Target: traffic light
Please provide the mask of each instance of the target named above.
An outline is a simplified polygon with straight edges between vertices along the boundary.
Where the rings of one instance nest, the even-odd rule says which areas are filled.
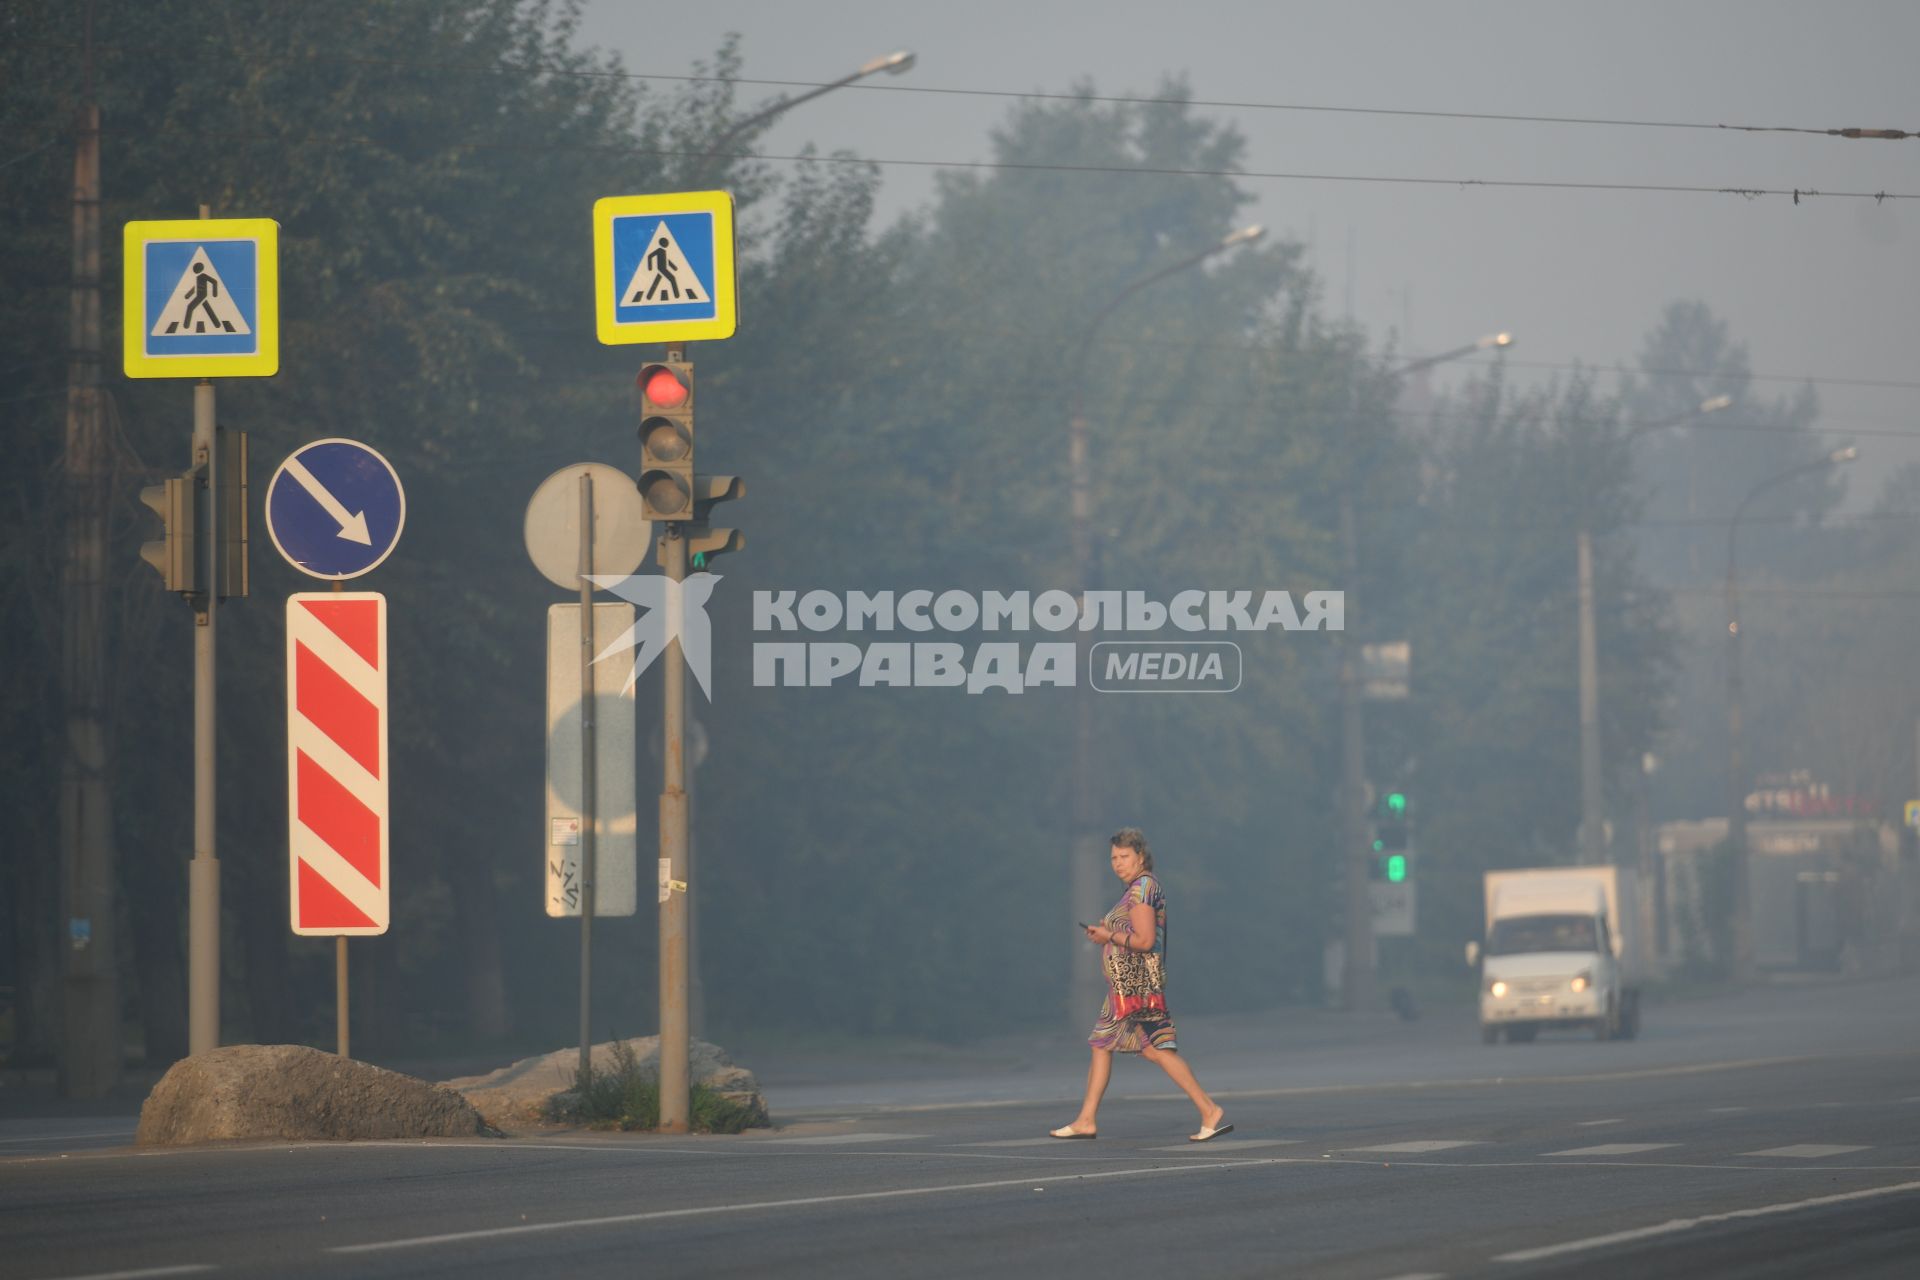
[[[638,484],[646,518],[655,522],[687,522],[696,518],[694,467],[694,384],[692,363],[674,360],[644,365],[639,375],[641,472]]]
[[[1405,853],[1410,841],[1410,817],[1408,800],[1404,791],[1389,789],[1382,793],[1376,802],[1372,816],[1375,836],[1372,847],[1376,853]]]
[[[216,438],[219,455],[215,478],[218,495],[217,507],[219,550],[216,566],[219,596],[224,599],[248,596],[248,438],[246,432],[217,428]]]
[[[201,594],[199,544],[200,506],[205,468],[196,467],[183,475],[169,478],[159,485],[143,487],[140,500],[160,517],[163,529],[162,538],[142,544],[141,557],[161,574],[165,589],[192,597]]]
[[[1370,878],[1380,882],[1398,884],[1403,883],[1409,879],[1410,864],[1409,857],[1405,852],[1399,853],[1377,853],[1372,860]]]
[[[743,549],[745,545],[744,533],[732,528],[715,528],[710,525],[711,510],[719,503],[743,497],[746,491],[743,478],[731,475],[694,476],[695,510],[695,523],[688,531],[691,568],[697,571],[705,568],[711,557]]]
[[[218,548],[214,568],[220,598],[245,597],[248,593],[248,445],[246,433],[217,428],[218,464],[215,477],[218,494],[212,505],[207,500],[207,467],[199,463],[181,475],[142,489],[141,500],[162,519],[163,538],[142,544],[141,557],[160,572],[166,589],[190,597],[204,596],[206,568],[203,555],[209,514],[218,513]]]

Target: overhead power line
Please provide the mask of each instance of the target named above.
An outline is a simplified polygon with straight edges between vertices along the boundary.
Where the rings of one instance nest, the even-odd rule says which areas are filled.
[[[1209,109],[1334,114],[1479,122],[1719,132],[1802,134],[1856,140],[1904,140],[1920,138],[1920,131],[1893,128],[1775,125],[1364,106],[1038,90],[1017,91],[974,87],[864,82],[847,85],[810,80],[640,72],[608,68],[578,68],[545,63],[469,64],[423,59],[357,57],[309,52],[266,54],[248,53],[249,62],[296,61],[402,69],[427,69],[466,74],[507,74],[531,70],[557,77],[663,83],[724,84],[808,91],[831,87],[855,91],[1014,100],[1085,102],[1121,105],[1198,107]],[[97,51],[124,51],[180,57],[226,58],[228,50],[184,51],[175,46],[121,44],[95,46]],[[74,49],[80,46],[64,42],[47,42]]]
[[[1879,201],[1920,201],[1920,193],[1882,191],[1822,191],[1814,188],[1554,180],[1530,180],[1355,174],[1135,165],[1066,164],[807,154],[729,153],[724,158],[767,162],[847,164],[952,170],[1229,178],[1253,181],[1290,181],[1436,187],[1720,195],[1746,198],[1791,197],[1794,203],[1818,198]],[[121,136],[142,137],[164,134],[224,142],[311,143],[395,150],[380,140],[362,135],[274,134],[202,130],[164,125],[141,129],[101,130]],[[468,150],[549,153],[563,151],[616,156],[689,159],[712,158],[712,152],[605,144],[567,144],[550,141],[515,143],[449,139],[440,145]]]

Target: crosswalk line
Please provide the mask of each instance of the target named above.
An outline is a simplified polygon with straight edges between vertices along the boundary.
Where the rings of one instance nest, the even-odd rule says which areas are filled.
[[[873,1132],[833,1135],[821,1135],[792,1138],[768,1139],[762,1140],[768,1144],[789,1145],[844,1145],[921,1139],[928,1135],[920,1134]]]
[[[1237,1139],[1230,1137],[1221,1137],[1202,1143],[1188,1142],[1174,1145],[1150,1147],[1144,1150],[1160,1152],[1177,1152],[1185,1154],[1217,1154],[1227,1149],[1242,1150],[1299,1144],[1302,1140],[1298,1139]]]
[[[1745,1156],[1794,1158],[1820,1158],[1870,1149],[1863,1145],[1809,1144],[1794,1144],[1775,1148],[1740,1153]]]
[[[1548,1156],[1560,1157],[1575,1156],[1613,1156],[1637,1154],[1651,1151],[1671,1148],[1680,1144],[1672,1143],[1612,1143],[1543,1153]]]
[[[1337,1148],[1344,1151],[1375,1153],[1426,1153],[1482,1144],[1469,1140],[1420,1140],[1358,1147]]]
[[[1046,1136],[1026,1138],[971,1142],[953,1145],[969,1148],[1000,1148],[1057,1145],[1066,1140],[1056,1139]]]

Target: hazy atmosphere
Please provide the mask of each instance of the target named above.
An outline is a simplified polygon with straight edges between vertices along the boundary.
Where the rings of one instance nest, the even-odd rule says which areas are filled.
[[[1867,1276],[1891,1267],[1920,1152],[1912,1078],[1920,1002],[1920,365],[1920,124],[1911,87],[1920,11],[1908,4],[835,4],[356,0],[337,5],[21,0],[0,11],[0,421],[15,455],[0,492],[0,793],[0,1184],[71,1148],[100,1156],[0,1222],[46,1276],[169,1266],[387,1275],[436,1241],[435,1266],[514,1275],[540,1221],[642,1248],[713,1212],[809,1223],[793,1258],[747,1231],[671,1257],[668,1274],[912,1274],[916,1239],[968,1241],[926,1274],[1054,1271],[1107,1177],[1184,1169],[1184,1093],[1220,1178],[1165,1193],[1185,1222],[1142,1256],[1184,1274],[1273,1274],[1237,1217],[1312,1186],[1331,1208],[1269,1223],[1304,1275],[1437,1275],[1582,1257],[1665,1217],[1645,1274],[1743,1274],[1756,1259]],[[278,1223],[178,1239],[158,1190],[91,1243],[60,1234],[103,1195],[154,1190],[111,1150],[178,1145],[185,1196],[246,1138],[366,1153],[375,1188],[444,1176],[426,1201],[334,1202],[332,1155],[251,1193],[333,1204],[336,1232]],[[607,1155],[619,1175],[587,1200],[514,1202],[514,1159],[465,1183],[467,1142],[509,1154],[529,1133]],[[1646,1161],[1563,1222],[1543,1212],[1565,1158]],[[1435,1161],[1390,1229],[1360,1222],[1378,1154]],[[1448,1167],[1498,1161],[1509,1202],[1487,1215]],[[324,1145],[345,1138],[449,1139],[439,1155]],[[451,1087],[385,1103],[381,1067]],[[1782,1224],[1696,1233],[1762,1205]],[[214,1110],[278,1096],[265,1127]],[[568,1230],[588,1274],[620,1263]],[[795,1177],[837,1208],[794,1210]]]

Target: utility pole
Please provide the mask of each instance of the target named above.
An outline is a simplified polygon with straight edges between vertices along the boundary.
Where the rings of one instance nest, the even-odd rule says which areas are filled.
[[[105,616],[108,456],[101,386],[100,113],[92,91],[92,11],[89,5],[72,197],[72,267],[67,410],[63,461],[66,528],[62,599],[64,732],[61,741],[59,836],[61,868],[63,1015],[58,1081],[63,1096],[88,1099],[106,1094],[120,1080],[121,1054],[115,923],[116,854],[111,792],[112,752],[107,716]]]
[[[688,816],[684,760],[686,668],[680,637],[680,617],[674,616],[668,624],[669,641],[664,654],[663,715],[663,783],[659,807],[660,871],[667,884],[659,909],[660,1098],[659,1131],[682,1134],[690,1128],[690,1030],[688,1008]],[[676,586],[688,577],[688,540],[679,524],[668,524],[659,544],[663,567],[670,584],[665,606],[671,615],[678,615],[684,606]]]
[[[1352,477],[1343,486],[1338,505],[1347,625],[1341,632],[1340,683],[1342,711],[1341,868],[1345,893],[1346,935],[1342,985],[1343,1006],[1352,1012],[1372,1008],[1374,982],[1372,909],[1366,863],[1370,852],[1366,838],[1364,755],[1364,719],[1361,698],[1360,645],[1351,626],[1357,612],[1358,545]]]
[[[1597,645],[1591,535],[1584,520],[1577,536],[1578,638],[1581,793],[1581,818],[1579,848],[1581,865],[1598,866],[1607,862],[1604,833],[1602,764],[1598,703]]]

